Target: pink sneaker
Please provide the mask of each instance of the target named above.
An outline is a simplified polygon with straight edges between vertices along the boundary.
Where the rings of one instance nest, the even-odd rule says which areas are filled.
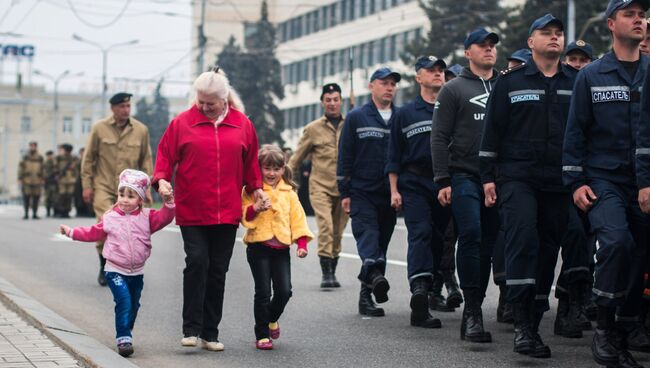
[[[280,327],[278,322],[274,322],[276,323],[269,323],[269,334],[271,339],[275,340],[279,339],[280,335]],[[276,328],[272,328],[272,325],[275,325]]]
[[[272,340],[271,340],[268,338],[262,338],[264,339],[257,340],[256,343],[256,348],[262,350],[271,350],[273,349],[273,345]]]

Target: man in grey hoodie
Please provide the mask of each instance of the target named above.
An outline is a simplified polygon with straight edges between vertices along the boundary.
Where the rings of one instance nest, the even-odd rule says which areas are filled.
[[[451,81],[442,88],[434,108],[431,142],[434,176],[434,180],[440,187],[438,199],[443,206],[451,205],[453,215],[458,227],[457,269],[465,300],[460,334],[461,338],[474,342],[491,342],[491,334],[484,330],[481,306],[484,298],[490,276],[492,250],[498,234],[499,222],[496,208],[485,208],[483,190],[479,175],[479,151],[487,101],[498,73],[494,68],[496,61],[496,45],[499,41],[498,35],[479,28],[471,32],[464,42],[465,55],[469,62],[469,67],[464,68],[458,77]]]

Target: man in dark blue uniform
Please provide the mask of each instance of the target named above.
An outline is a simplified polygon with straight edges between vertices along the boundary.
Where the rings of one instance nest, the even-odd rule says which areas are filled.
[[[350,214],[353,234],[357,243],[357,250],[363,263],[358,278],[362,282],[359,303],[359,313],[363,315],[384,316],[384,310],[373,303],[371,292],[378,304],[388,301],[389,283],[385,277],[386,261],[386,251],[396,223],[396,214],[390,204],[390,188],[384,171],[387,160],[388,143],[391,124],[397,110],[392,102],[396,92],[397,84],[401,78],[400,74],[384,67],[376,70],[372,75],[368,87],[371,93],[371,101],[359,108],[353,110],[346,116],[340,137],[337,167],[337,182],[344,211]]]
[[[571,188],[574,203],[583,211],[588,212],[589,220],[598,240],[592,300],[598,305],[596,332],[592,344],[592,353],[597,363],[609,366],[639,367],[627,350],[646,350],[648,338],[637,320],[642,290],[641,261],[647,241],[647,218],[642,214],[637,197],[637,186],[635,175],[635,152],[642,154],[646,151],[637,150],[636,134],[640,115],[640,90],[650,60],[639,52],[639,44],[644,38],[647,25],[645,13],[650,5],[649,1],[611,0],[606,11],[608,27],[613,36],[612,51],[582,69],[578,76],[573,93],[563,153],[563,175],[565,184]]]
[[[408,232],[407,270],[412,297],[410,301],[411,313],[411,325],[429,328],[441,328],[441,321],[429,314],[427,297],[435,272],[439,272],[440,261],[443,248],[443,236],[450,218],[450,211],[442,207],[437,201],[438,187],[434,185],[430,145],[431,121],[435,100],[445,81],[444,71],[447,65],[444,61],[433,56],[424,56],[415,61],[416,81],[420,87],[420,93],[414,101],[400,108],[392,122],[386,171],[389,177],[391,193],[391,206],[397,210],[403,209],[405,222]]]
[[[514,352],[547,359],[551,355],[550,348],[543,343],[538,330],[544,312],[549,309],[548,299],[554,276],[554,270],[561,241],[566,234],[570,196],[562,184],[562,146],[571,92],[576,74],[576,70],[559,62],[564,48],[563,23],[548,13],[533,22],[529,30],[528,45],[532,51],[531,62],[505,73],[497,80],[489,99],[480,153],[480,172],[487,207],[493,206],[497,201],[505,236],[505,247],[507,298],[513,305],[515,321]]]

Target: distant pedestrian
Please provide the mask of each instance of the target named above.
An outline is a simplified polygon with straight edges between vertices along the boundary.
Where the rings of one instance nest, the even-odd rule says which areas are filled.
[[[37,142],[33,141],[29,143],[29,151],[23,158],[19,165],[18,178],[22,190],[24,209],[24,214],[23,219],[29,219],[28,213],[31,205],[33,219],[38,219],[37,212],[40,197],[44,180],[44,158],[38,151]]]
[[[57,193],[58,186],[56,177],[54,155],[53,151],[49,150],[46,152],[46,156],[44,165],[45,195],[46,217],[51,217],[56,201]]]
[[[81,175],[78,175],[75,183],[73,199],[76,212],[76,217],[95,217],[93,208],[91,204],[87,203],[83,200],[83,189]],[[84,147],[79,149],[79,159],[77,162],[77,172],[80,173],[81,171],[81,162],[85,151]]]
[[[117,202],[94,226],[71,228],[66,225],[60,225],[60,232],[74,240],[89,242],[104,240],[103,255],[107,261],[104,272],[115,303],[115,321],[117,349],[120,355],[127,357],[134,353],[132,332],[140,304],[140,299],[143,287],[144,266],[151,253],[151,234],[163,228],[174,219],[175,205],[171,191],[163,194],[164,204],[160,211],[142,207],[151,182],[147,174],[141,171],[126,169],[119,175],[118,196]]]
[[[74,192],[74,186],[77,180],[79,174],[77,170],[78,166],[78,158],[72,154],[73,146],[69,144],[65,143],[58,146],[58,153],[55,159],[55,172],[57,183],[57,198],[55,205],[54,217],[65,218],[70,218],[69,213],[72,208],[72,203]]]
[[[256,199],[244,190],[242,199],[243,213],[242,223],[247,229],[244,241],[247,245],[247,257],[255,283],[254,309],[255,323],[256,347],[263,350],[269,350],[273,348],[272,340],[280,337],[279,319],[292,294],[291,285],[290,247],[293,242],[297,244],[296,255],[301,258],[307,257],[307,243],[314,237],[308,227],[304,211],[300,204],[296,191],[297,186],[292,179],[292,173],[286,164],[285,156],[278,146],[264,145],[259,152],[259,163],[264,184],[263,189],[269,198],[264,199],[260,197]]]

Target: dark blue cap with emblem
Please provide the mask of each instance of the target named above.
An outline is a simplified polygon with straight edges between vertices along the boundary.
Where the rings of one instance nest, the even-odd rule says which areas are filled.
[[[399,82],[401,79],[401,75],[398,73],[391,70],[390,68],[386,67],[382,67],[374,71],[372,75],[371,74],[370,82],[372,82],[377,79],[383,80],[389,78],[394,78],[395,82]]]
[[[460,74],[463,68],[462,66],[458,64],[454,64],[454,65],[446,69],[445,72],[446,74],[450,74],[456,77]]]
[[[133,95],[128,93],[123,92],[119,92],[111,97],[109,101],[110,105],[115,105],[126,102],[130,102],[130,100]]]
[[[593,50],[592,46],[588,43],[582,40],[576,40],[578,41],[572,42],[567,46],[565,53],[565,55],[567,55],[573,52],[578,51],[584,53],[590,60],[594,60],[593,54]]]
[[[469,49],[472,44],[479,44],[483,43],[487,39],[491,39],[495,45],[499,42],[499,38],[497,34],[493,32],[489,32],[483,28],[477,28],[469,33],[467,37],[464,42],[465,49]]]
[[[527,49],[519,49],[511,54],[507,59],[510,60],[516,60],[525,63],[529,62],[532,56],[532,54],[531,50]]]
[[[607,8],[605,12],[606,17],[609,18],[613,15],[612,14],[618,10],[623,9],[629,6],[634,3],[641,5],[645,12],[650,8],[650,0],[611,0],[609,3]]]
[[[434,56],[423,56],[418,58],[415,64],[415,69],[417,73],[420,69],[424,69],[431,70],[436,65],[443,69],[447,68],[445,61]]]
[[[554,24],[559,26],[564,31],[564,24],[559,19],[554,17],[553,15],[549,13],[535,20],[531,25],[529,29],[529,37],[536,30],[542,29],[550,24]]]

